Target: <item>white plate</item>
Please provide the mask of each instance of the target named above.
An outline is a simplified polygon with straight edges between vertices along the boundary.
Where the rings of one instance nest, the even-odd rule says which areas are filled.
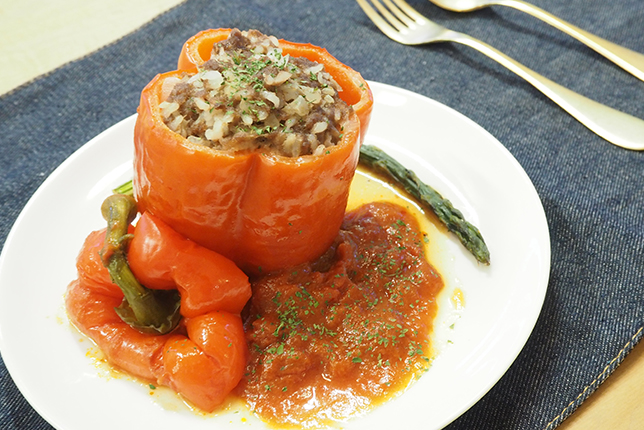
[[[514,361],[532,331],[540,311],[547,286],[550,261],[550,245],[546,218],[536,191],[520,165],[496,139],[466,117],[426,97],[383,84],[371,83],[375,98],[375,108],[366,143],[379,145],[451,200],[482,232],[491,250],[492,266],[479,266],[451,236],[444,239],[438,264],[448,285],[437,321],[437,344],[441,350],[431,369],[402,396],[347,424],[346,429],[442,428],[463,413],[491,388]],[[131,177],[133,116],[101,133],[76,152],[49,177],[28,202],[7,238],[0,260],[0,348],[6,366],[23,395],[46,420],[59,430],[112,430],[116,428],[153,428],[157,430],[265,427],[242,408],[204,418],[126,378],[108,378],[87,354],[89,346],[68,324],[63,305],[63,294],[68,283],[75,278],[75,258],[87,233],[103,226],[99,205],[112,188]],[[461,313],[451,308],[448,299],[456,287],[464,292],[465,306]]]

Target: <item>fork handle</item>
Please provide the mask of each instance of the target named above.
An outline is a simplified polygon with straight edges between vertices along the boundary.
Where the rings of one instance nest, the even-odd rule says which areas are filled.
[[[635,150],[644,150],[644,121],[640,119],[589,99],[546,78],[509,57],[486,43],[462,33],[448,31],[443,36],[442,40],[460,43],[472,47],[497,62],[524,79],[556,103],[589,129],[608,141],[623,148]]]
[[[611,42],[579,28],[563,20],[536,6],[521,0],[497,0],[495,4],[511,7],[529,14],[547,23],[578,40],[635,76],[640,80],[644,80],[644,55]]]

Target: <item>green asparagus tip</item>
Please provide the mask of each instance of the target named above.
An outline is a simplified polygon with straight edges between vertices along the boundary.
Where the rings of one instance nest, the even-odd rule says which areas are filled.
[[[396,182],[423,207],[433,212],[449,231],[456,235],[465,248],[481,263],[486,265],[490,265],[490,253],[480,231],[465,219],[461,212],[453,206],[451,202],[431,187],[420,180],[414,172],[406,168],[392,157],[377,147],[369,145],[363,145],[360,150],[360,156],[359,160],[362,165],[383,176]]]

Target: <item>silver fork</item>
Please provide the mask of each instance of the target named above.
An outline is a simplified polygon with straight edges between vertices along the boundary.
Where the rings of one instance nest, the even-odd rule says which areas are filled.
[[[500,5],[510,7],[522,11],[547,23],[578,40],[638,78],[644,81],[644,55],[599,37],[567,22],[534,5],[521,0],[429,0],[434,4],[445,9],[456,12],[467,12],[495,5]]]
[[[494,60],[527,81],[592,131],[606,140],[620,147],[633,150],[644,150],[644,121],[640,119],[589,99],[544,77],[514,60],[487,44],[465,34],[450,30],[427,19],[402,0],[371,0],[375,10],[367,0],[356,0],[367,15],[382,32],[390,38],[402,44],[409,45],[443,42],[454,42],[470,46]]]

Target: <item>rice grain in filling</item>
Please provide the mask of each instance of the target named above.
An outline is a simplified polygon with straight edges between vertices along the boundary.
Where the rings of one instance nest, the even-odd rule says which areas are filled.
[[[227,39],[214,45],[210,60],[203,64],[196,74],[165,80],[163,92],[168,96],[160,105],[164,120],[168,127],[192,142],[219,150],[241,151],[246,150],[267,150],[283,156],[322,155],[326,148],[337,144],[342,136],[342,125],[352,108],[339,98],[341,88],[325,70],[324,66],[302,57],[283,55],[277,39],[254,30],[244,32],[234,29]]]

